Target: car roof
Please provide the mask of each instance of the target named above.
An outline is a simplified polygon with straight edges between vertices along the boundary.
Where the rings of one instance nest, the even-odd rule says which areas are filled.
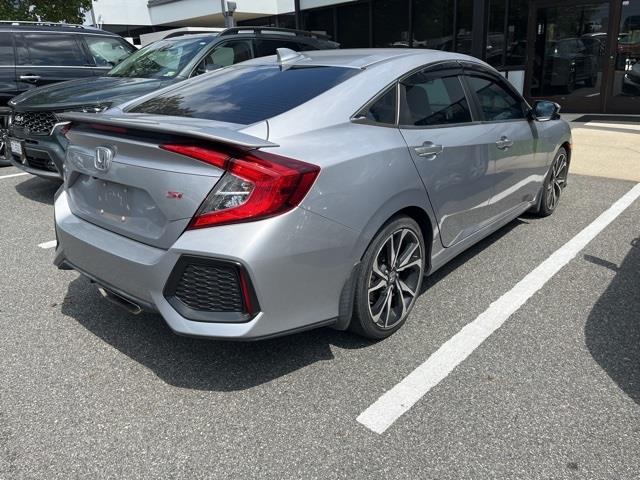
[[[187,34],[169,37],[160,39],[155,42],[151,43],[150,45],[157,42],[176,42],[188,40],[194,40],[203,39],[212,40],[218,38],[219,34],[216,32],[210,32],[206,33]]]
[[[423,64],[448,60],[463,60],[481,63],[476,59],[467,55],[437,50],[405,48],[371,48],[369,49],[342,49],[305,51],[300,53],[298,57],[287,62],[290,65],[313,66],[336,66],[363,69],[373,65],[390,61],[400,58],[419,57]],[[241,65],[271,65],[277,63],[277,56],[268,56],[245,61]]]
[[[81,33],[98,34],[110,36],[115,36],[120,37],[117,34],[94,27],[85,25],[81,25],[50,22],[34,22],[12,21],[0,21],[0,31],[4,30],[19,31],[32,31],[55,32]]]

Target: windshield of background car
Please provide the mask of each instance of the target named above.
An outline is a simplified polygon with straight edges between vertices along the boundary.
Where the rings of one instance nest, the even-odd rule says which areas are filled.
[[[163,40],[150,44],[128,57],[110,71],[107,76],[141,78],[148,78],[169,79],[177,76],[195,56],[213,40],[214,36],[209,37],[187,38],[177,40]]]
[[[247,125],[273,117],[292,109],[312,99],[360,72],[358,69],[329,66],[296,66],[284,69],[278,66],[257,66],[247,67],[237,66],[224,69],[181,84],[176,88],[166,91],[131,108],[129,112],[192,117]]]
[[[134,47],[118,37],[107,37],[101,36],[85,35],[84,38],[88,48],[97,67],[112,67],[116,65],[125,58],[135,51]]]

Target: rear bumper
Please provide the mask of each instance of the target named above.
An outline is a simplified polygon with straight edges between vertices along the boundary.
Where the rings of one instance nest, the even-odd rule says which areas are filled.
[[[331,323],[337,318],[340,293],[355,262],[356,231],[299,208],[280,216],[260,221],[185,232],[168,251],[152,247],[100,228],[71,214],[64,190],[55,201],[56,231],[58,242],[54,264],[73,268],[121,296],[147,309],[159,312],[174,332],[192,336],[246,340],[269,337]],[[185,256],[197,256],[239,263],[247,273],[260,309],[247,321],[230,323],[225,315],[212,316],[209,321],[194,321],[183,317],[164,296],[165,288],[176,263]]]

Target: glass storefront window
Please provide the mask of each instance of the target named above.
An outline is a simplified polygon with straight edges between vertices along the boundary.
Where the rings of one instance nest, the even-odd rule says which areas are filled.
[[[531,85],[531,96],[548,96],[561,95],[565,98],[584,99],[592,99],[600,96],[603,68],[605,61],[609,7],[608,1],[579,5],[554,6],[538,8],[536,22],[536,38]]]
[[[373,47],[409,47],[409,0],[372,0],[373,12],[373,23],[372,27],[373,35]]]
[[[622,11],[617,42],[615,66],[613,85],[613,92],[614,96],[636,96],[640,95],[640,1],[636,0],[623,0],[622,5]]]
[[[455,0],[413,0],[413,47],[453,51],[453,44]]]
[[[456,10],[456,45],[455,52],[466,54],[471,54],[472,48],[472,36],[473,14],[473,0],[458,0]]]
[[[334,39],[334,20],[333,9],[329,8],[330,9],[310,10],[301,12],[303,29],[326,35]]]
[[[523,66],[526,64],[527,36],[527,25],[529,13],[529,4],[528,0],[509,0],[508,9],[508,19],[505,43],[506,49],[506,57],[505,62],[507,66]]]
[[[370,46],[369,15],[369,3],[358,3],[356,4],[348,4],[337,7],[337,41],[341,44],[341,48],[365,48]]]
[[[486,54],[485,61],[495,67],[503,65],[505,41],[504,34],[506,8],[506,4],[505,0],[489,0],[489,18],[486,45]]]

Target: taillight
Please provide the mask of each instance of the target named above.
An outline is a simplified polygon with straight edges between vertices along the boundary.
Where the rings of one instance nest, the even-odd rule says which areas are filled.
[[[160,148],[197,159],[225,170],[224,174],[202,204],[189,225],[191,229],[260,219],[281,214],[297,206],[309,191],[320,171],[320,167],[305,162],[261,151],[254,151],[231,156],[227,154],[201,147],[175,144],[164,144]]]

